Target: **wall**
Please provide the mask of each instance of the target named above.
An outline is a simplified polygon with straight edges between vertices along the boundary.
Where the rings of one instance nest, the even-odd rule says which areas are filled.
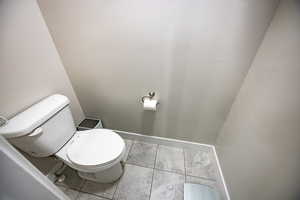
[[[231,194],[232,200],[280,200],[285,199],[292,200],[300,198],[299,174],[300,164],[299,155],[300,157],[300,109],[300,58],[299,54],[300,50],[300,1],[288,0],[283,0],[280,5],[249,72],[233,106],[218,140],[218,152],[225,177]]]
[[[78,1],[62,0],[41,0],[39,4],[49,29],[84,110],[87,115],[102,118],[106,127],[115,129],[208,143],[215,143],[218,132],[224,122],[234,98],[247,71],[268,25],[276,5],[278,1],[262,0],[249,1],[239,0],[231,0],[227,1],[213,0],[200,1],[196,0],[120,0],[105,1],[101,0]],[[157,113],[143,112],[139,99],[150,91],[154,91],[158,94],[161,105]]]
[[[59,188],[52,184],[50,180],[44,176],[34,167],[19,153],[0,135],[0,157],[1,163],[0,170],[1,168],[0,179],[0,200],[40,200],[63,200],[70,199]]]
[[[72,112],[77,123],[84,117],[82,110],[60,59],[42,16],[40,10],[36,1],[32,0],[28,1],[6,0],[0,0],[0,27],[1,31],[0,38],[0,89],[1,93],[0,102],[0,114],[9,118],[28,107],[32,104],[49,95],[56,93],[60,93],[70,97]]]
[[[1,93],[0,104],[0,114],[7,117],[11,117],[43,98],[54,93],[60,93],[69,97],[71,101],[72,111],[77,122],[79,122],[84,116],[81,108],[68,77],[58,55],[50,35],[48,31],[36,1],[32,0],[27,2],[0,0],[0,25],[1,29],[0,42],[0,89]]]

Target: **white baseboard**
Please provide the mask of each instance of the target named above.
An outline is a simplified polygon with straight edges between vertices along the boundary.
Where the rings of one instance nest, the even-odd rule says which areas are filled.
[[[216,159],[218,170],[220,174],[221,180],[225,193],[226,199],[229,200],[230,200],[230,197],[228,189],[223,175],[222,169],[220,163],[219,158],[217,154],[215,146],[213,146],[213,151]]]
[[[186,141],[182,140],[168,138],[155,136],[152,136],[140,134],[129,132],[124,131],[114,130],[116,132],[122,137],[125,139],[128,139],[142,141],[146,142],[159,144],[162,145],[178,147],[185,148],[195,148],[200,149],[198,148],[204,149],[208,149],[213,150],[214,146],[212,145],[199,143]]]

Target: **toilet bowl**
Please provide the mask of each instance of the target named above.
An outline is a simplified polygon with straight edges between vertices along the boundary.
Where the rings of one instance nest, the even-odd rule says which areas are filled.
[[[124,157],[126,149],[126,146],[124,141],[119,135],[112,131],[107,129],[94,129],[90,130],[82,131],[77,131],[74,136],[54,155],[63,161],[67,165],[72,168],[77,170],[80,177],[97,182],[106,183],[114,182],[122,175],[123,171],[122,161]]]
[[[124,140],[116,133],[111,130],[105,129],[95,129],[84,131],[77,131],[73,119],[69,104],[69,99],[62,95],[56,94],[46,98],[13,117],[8,123],[0,128],[0,134],[6,138],[14,145],[23,151],[34,157],[42,157],[55,156],[62,160],[64,163],[77,171],[80,177],[90,180],[103,183],[109,183],[115,181],[122,175],[123,171],[122,161],[125,154],[126,148]]]

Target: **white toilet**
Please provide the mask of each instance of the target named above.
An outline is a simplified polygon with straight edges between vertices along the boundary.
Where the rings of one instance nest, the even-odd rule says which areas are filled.
[[[116,133],[111,130],[105,129],[95,129],[84,131],[76,131],[75,125],[73,119],[69,106],[69,102],[68,98],[62,95],[57,94],[49,97],[32,106],[23,112],[11,119],[8,124],[0,128],[0,134],[6,138],[13,144],[20,149],[35,157],[45,157],[54,155],[60,159],[66,164],[72,168],[78,171],[79,176],[85,179],[103,183],[109,183],[119,179],[123,172],[122,162],[125,154],[126,146],[124,140]]]

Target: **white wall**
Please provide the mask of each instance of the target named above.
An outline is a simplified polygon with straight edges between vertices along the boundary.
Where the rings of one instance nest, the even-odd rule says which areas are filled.
[[[44,21],[36,1],[32,0],[28,1],[6,0],[0,0],[0,27],[1,31],[0,38],[0,89],[1,93],[0,104],[0,114],[10,118],[11,117],[43,98],[54,93],[60,93],[69,97],[71,101],[72,111],[77,123],[84,117],[81,107],[66,73]]]
[[[0,158],[1,162],[0,185],[0,200],[39,200],[41,199],[46,200],[64,200],[69,199],[66,195],[47,178],[41,175],[41,173],[35,168],[21,155],[0,135]]]
[[[300,1],[292,0],[282,0],[280,5],[249,72],[233,106],[218,140],[218,151],[225,178],[231,194],[232,200],[280,200],[284,199],[295,200],[300,198],[300,176],[299,172],[300,166],[300,65]]]
[[[42,16],[36,0],[23,1],[13,0],[0,0],[0,92],[0,114],[9,118],[28,107],[34,103],[47,96],[56,93],[60,93],[69,97],[71,101],[71,106],[73,115],[77,123],[84,118],[84,115],[74,91],[60,59]],[[46,164],[41,167],[45,170],[49,168],[47,161]],[[36,164],[40,162],[39,159]]]
[[[109,1],[101,0],[76,1],[72,0],[40,0],[39,4],[47,24],[84,110],[87,115],[102,118],[106,126],[110,128],[182,139],[207,143],[215,143],[217,134],[225,119],[235,96],[248,69],[272,16],[278,0],[227,0],[165,0],[113,0]],[[161,103],[158,112],[154,113],[143,112],[139,99],[150,91],[157,92]]]

